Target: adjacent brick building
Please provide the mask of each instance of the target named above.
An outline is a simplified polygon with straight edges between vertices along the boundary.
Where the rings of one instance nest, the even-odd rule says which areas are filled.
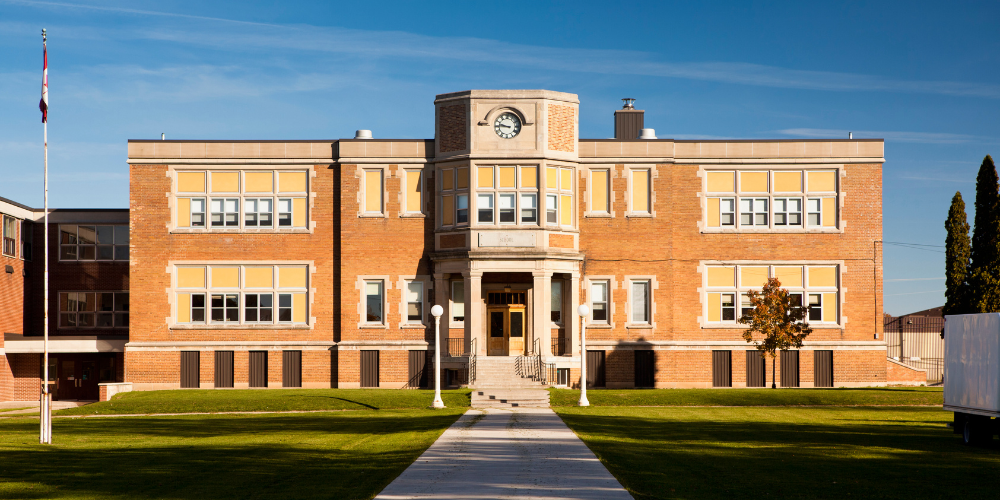
[[[129,140],[131,254],[124,287],[138,306],[130,315],[123,376],[137,390],[190,387],[410,387],[426,385],[434,347],[432,304],[445,307],[441,323],[442,368],[447,384],[500,385],[525,382],[578,385],[580,357],[578,304],[588,303],[587,352],[590,384],[609,387],[737,387],[770,385],[771,371],[741,337],[740,317],[745,292],[775,276],[807,306],[814,331],[801,351],[782,353],[775,370],[780,386],[873,386],[890,382],[882,334],[881,178],[882,140],[829,140],[676,141],[632,134],[643,127],[642,112],[628,105],[615,116],[616,139],[579,139],[579,101],[575,95],[541,90],[489,90],[437,95],[435,140],[354,139],[319,141]],[[25,329],[4,316],[5,328],[17,334]]]

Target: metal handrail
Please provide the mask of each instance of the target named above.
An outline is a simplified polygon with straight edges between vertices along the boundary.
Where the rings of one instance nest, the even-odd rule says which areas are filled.
[[[547,385],[547,373],[546,373],[542,357],[541,342],[541,338],[536,338],[534,341],[534,349],[536,360],[536,366],[538,377],[536,380],[540,382],[544,385]]]
[[[477,345],[477,339],[473,338],[471,341],[471,348],[469,356],[469,372],[468,377],[470,385],[475,384],[476,379]]]

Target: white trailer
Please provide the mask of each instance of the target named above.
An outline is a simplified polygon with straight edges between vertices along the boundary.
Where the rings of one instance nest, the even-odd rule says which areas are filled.
[[[946,317],[944,337],[945,345],[944,386],[944,409],[954,412],[954,432],[962,434],[964,442],[968,444],[980,444],[990,441],[997,432],[1000,414],[1000,313],[981,313],[983,314],[951,315]]]

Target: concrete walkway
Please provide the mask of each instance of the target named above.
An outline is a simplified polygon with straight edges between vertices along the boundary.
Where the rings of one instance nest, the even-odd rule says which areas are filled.
[[[375,498],[387,500],[410,499],[606,499],[611,500],[632,498],[586,446],[551,409],[469,410],[408,468]]]

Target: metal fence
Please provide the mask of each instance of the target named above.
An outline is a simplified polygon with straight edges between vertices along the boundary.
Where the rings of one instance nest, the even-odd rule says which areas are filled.
[[[930,384],[943,382],[944,350],[944,341],[941,336],[944,326],[944,318],[940,317],[908,316],[894,317],[886,315],[884,323],[884,333],[887,344],[887,357],[916,368],[927,370],[927,381]]]
[[[457,357],[462,356],[467,354],[465,347],[465,338],[448,338],[448,348],[447,355],[453,357]]]

